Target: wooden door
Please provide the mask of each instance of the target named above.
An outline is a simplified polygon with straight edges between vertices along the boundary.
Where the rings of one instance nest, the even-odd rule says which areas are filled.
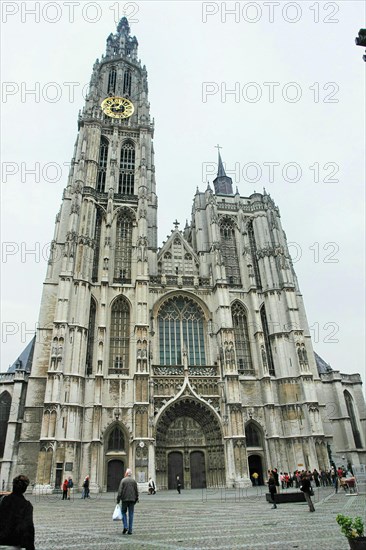
[[[203,451],[193,451],[190,455],[190,462],[191,484],[191,488],[206,488],[206,478],[205,457]]]
[[[107,491],[117,491],[121,480],[123,477],[125,469],[123,461],[119,460],[112,460],[108,462],[107,481]]]
[[[168,489],[176,489],[176,484],[177,486],[176,479],[177,475],[179,475],[182,490],[184,488],[183,469],[183,454],[180,452],[170,452],[168,456]]]

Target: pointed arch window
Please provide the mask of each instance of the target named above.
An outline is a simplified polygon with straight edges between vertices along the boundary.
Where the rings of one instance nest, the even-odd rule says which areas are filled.
[[[109,71],[108,82],[108,93],[111,94],[115,94],[116,88],[116,83],[117,73],[115,68],[114,67]]]
[[[260,290],[262,289],[262,285],[261,281],[259,268],[257,256],[257,248],[256,243],[253,226],[253,222],[251,220],[248,224],[248,235],[253,265],[255,280],[257,288]]]
[[[96,310],[96,306],[95,299],[91,298],[89,318],[88,333],[87,344],[86,367],[86,374],[91,375],[93,371],[93,356],[94,352],[95,332]]]
[[[3,457],[5,446],[7,431],[9,416],[10,415],[11,403],[12,400],[9,392],[5,391],[0,395],[0,457]]]
[[[115,299],[111,310],[110,341],[109,374],[128,374],[129,362],[130,324],[130,309],[126,300],[122,297]]]
[[[235,237],[235,229],[234,222],[228,218],[223,218],[220,222],[220,238],[222,254],[225,266],[227,281],[229,285],[235,286],[240,285],[241,282],[239,265]]]
[[[110,451],[115,451],[120,452],[125,450],[125,440],[123,432],[121,428],[117,426],[111,431],[111,432],[108,439],[108,445],[107,450]]]
[[[116,230],[115,247],[114,270],[114,282],[118,282],[122,284],[129,284],[131,281],[131,268],[132,246],[132,238],[133,222],[132,213],[127,210],[122,210],[117,219]]]
[[[131,72],[129,69],[125,71],[124,75],[123,88],[123,92],[124,96],[130,96],[131,94],[131,85],[132,79]]]
[[[250,348],[250,344],[247,319],[246,312],[243,306],[239,302],[235,302],[231,309],[234,333],[237,364],[239,373],[246,374],[254,374],[253,366]]]
[[[94,235],[94,254],[93,258],[92,277],[92,282],[97,282],[98,280],[99,261],[100,251],[101,227],[102,225],[102,216],[99,207],[96,212],[96,217]]]
[[[197,303],[183,296],[179,296],[170,299],[166,301],[159,311],[158,315],[159,335],[160,365],[183,365],[183,354],[186,353],[189,365],[193,366],[206,365],[206,361],[204,331],[205,324],[204,313]]]
[[[97,177],[97,191],[104,192],[105,188],[106,176],[107,166],[108,152],[108,148],[109,144],[107,139],[103,135],[101,138],[99,154],[99,161]]]
[[[350,421],[353,435],[356,448],[362,448],[362,445],[360,433],[358,429],[355,413],[353,404],[353,400],[352,397],[348,391],[344,391],[344,396],[346,404],[348,414],[350,418]]]
[[[274,376],[275,374],[273,358],[271,347],[269,332],[267,318],[264,304],[260,309],[260,313],[264,338],[266,357],[269,374]]]
[[[128,195],[134,195],[134,182],[135,160],[135,148],[133,143],[127,140],[122,146],[121,150],[120,163],[119,183],[118,188],[118,193]]]
[[[246,445],[248,447],[260,447],[262,446],[260,430],[251,422],[245,427]]]

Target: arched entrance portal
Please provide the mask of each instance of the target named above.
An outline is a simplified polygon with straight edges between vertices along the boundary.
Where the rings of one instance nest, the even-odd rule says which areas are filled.
[[[253,481],[252,474],[256,471],[258,474],[258,485],[264,485],[263,466],[264,449],[263,446],[263,430],[255,421],[249,421],[245,427],[246,443],[248,455],[248,462],[250,477]]]
[[[190,397],[176,401],[161,416],[156,427],[156,479],[159,487],[176,488],[176,475],[181,477],[182,487],[189,488],[199,488],[225,486],[225,462],[222,432],[218,418],[203,404]]]
[[[248,462],[250,477],[251,480],[253,480],[252,475],[255,472],[259,475],[258,480],[258,485],[264,485],[263,470],[262,464],[262,460],[261,456],[257,455],[250,455],[248,458]]]
[[[120,480],[123,478],[125,469],[128,465],[128,441],[125,430],[123,425],[118,422],[115,422],[109,427],[104,436],[105,454],[105,478],[107,491],[116,491],[118,488]]]
[[[107,491],[117,491],[125,470],[124,465],[124,461],[115,459],[109,461],[107,467]]]

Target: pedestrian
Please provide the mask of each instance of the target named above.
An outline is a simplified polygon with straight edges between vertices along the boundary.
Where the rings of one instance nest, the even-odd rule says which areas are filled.
[[[315,509],[311,499],[311,495],[313,494],[311,483],[305,472],[302,476],[301,482],[300,489],[304,494],[306,500],[308,504],[310,513],[311,512],[315,512]]]
[[[154,494],[156,494],[156,489],[155,484],[152,478],[150,477],[149,476],[148,489],[148,493],[149,495]]]
[[[253,482],[253,486],[258,486],[258,481],[259,475],[256,471],[252,474]]]
[[[132,535],[133,522],[134,514],[134,505],[138,502],[139,498],[137,482],[133,479],[132,474],[132,470],[128,468],[126,471],[125,476],[121,481],[119,486],[117,498],[117,504],[122,500],[122,512],[123,530],[123,534]],[[127,519],[127,510],[128,512],[128,522]]]
[[[268,486],[271,497],[272,506],[272,510],[277,508],[276,501],[276,497],[277,489],[275,477],[274,478],[273,472],[270,472],[269,475],[268,482]]]
[[[90,485],[89,476],[86,476],[84,480],[83,485],[82,497],[83,499],[90,498],[89,495],[90,488],[89,490]]]
[[[338,491],[338,477],[337,473],[335,469],[336,468],[332,466],[331,469],[331,473],[330,471],[332,483],[334,487],[336,494]]]
[[[72,476],[69,476],[68,481],[68,489],[67,496],[69,501],[71,497],[71,491],[73,487],[73,481],[71,477]]]
[[[0,515],[1,519],[0,526],[0,546],[11,546],[28,550],[35,550],[34,542],[35,534],[33,519],[33,505],[27,500],[23,496],[29,484],[29,478],[24,475],[19,475],[13,479],[13,489],[10,495],[3,496],[0,502]]]
[[[272,471],[273,476],[274,476],[276,488],[276,492],[279,493],[280,493],[280,487],[279,476],[277,468],[273,468]]]
[[[285,489],[285,475],[281,472],[280,471],[279,477],[279,481],[281,485],[282,489]]]
[[[181,483],[179,475],[177,475],[176,478],[176,486],[178,494],[181,494]]]
[[[68,481],[66,478],[63,483],[62,488],[63,493],[62,494],[62,500],[67,500],[68,486]]]

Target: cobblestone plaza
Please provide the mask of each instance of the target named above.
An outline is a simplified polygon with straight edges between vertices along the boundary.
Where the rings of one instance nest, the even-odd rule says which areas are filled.
[[[70,501],[61,501],[61,495],[31,496],[26,497],[33,503],[37,550],[62,550],[66,549],[115,550],[126,547],[136,550],[159,549],[183,550],[200,549],[227,549],[289,550],[295,548],[301,550],[346,550],[348,545],[335,520],[337,513],[365,517],[366,495],[348,496],[342,491],[337,494],[329,487],[317,489],[314,498],[316,513],[310,514],[306,503],[291,503],[279,505],[274,511],[265,498],[265,487],[242,490],[216,489],[183,491],[180,496],[174,491],[164,491],[152,496],[143,493],[135,509],[134,531],[131,537],[122,535],[121,522],[112,522],[112,513],[116,502],[112,493],[92,494],[90,500],[82,500],[77,492]]]

